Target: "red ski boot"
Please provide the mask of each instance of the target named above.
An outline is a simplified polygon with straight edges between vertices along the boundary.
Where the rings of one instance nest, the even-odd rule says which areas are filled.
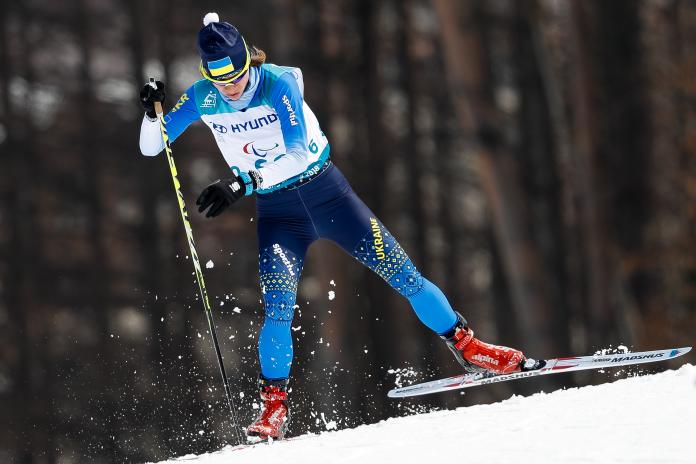
[[[287,396],[287,388],[288,380],[268,380],[261,377],[259,379],[260,396],[263,403],[260,414],[252,424],[247,428],[246,433],[248,437],[264,440],[268,438],[278,439],[282,439],[287,428],[287,423],[289,419],[289,412]]]
[[[521,351],[511,348],[488,344],[481,341],[474,337],[474,332],[468,327],[467,321],[457,312],[458,320],[454,328],[448,333],[441,336],[445,341],[459,363],[469,372],[492,372],[498,374],[505,374],[522,370],[524,365],[525,357]]]

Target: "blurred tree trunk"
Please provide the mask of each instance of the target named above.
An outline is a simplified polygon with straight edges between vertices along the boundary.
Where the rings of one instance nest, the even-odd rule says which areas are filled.
[[[98,439],[106,454],[113,460],[118,460],[118,446],[114,438],[118,436],[117,419],[115,412],[118,407],[118,399],[114,398],[115,392],[108,389],[102,392],[100,387],[112,385],[114,363],[111,351],[110,328],[111,300],[107,284],[111,281],[105,242],[107,232],[102,225],[106,218],[101,191],[103,184],[101,155],[104,149],[99,131],[101,126],[94,122],[102,119],[96,98],[95,85],[91,68],[93,64],[92,53],[91,15],[86,0],[75,0],[75,33],[79,39],[81,56],[79,70],[81,109],[79,113],[81,128],[80,144],[77,149],[81,151],[83,171],[76,179],[82,192],[86,208],[88,245],[90,250],[89,273],[83,289],[88,310],[92,313],[89,318],[94,318],[98,329],[97,346],[94,369],[90,374],[96,378],[98,387],[91,393],[103,399],[98,403],[101,409],[95,412],[100,415],[105,425]]]
[[[584,24],[582,10],[585,6],[578,2],[573,2],[573,33],[572,38],[576,53],[575,62],[576,72],[573,87],[574,102],[573,127],[577,157],[575,166],[578,182],[578,196],[581,203],[579,210],[581,216],[582,238],[585,263],[584,267],[587,277],[587,305],[584,324],[587,332],[585,337],[590,347],[598,345],[601,327],[607,327],[607,320],[610,316],[609,298],[604,283],[608,281],[609,264],[605,262],[606,255],[603,249],[604,233],[602,229],[601,213],[602,203],[596,196],[597,188],[592,162],[595,145],[592,134],[596,133],[598,121],[592,113],[591,103],[594,90],[593,82],[590,77],[593,72],[593,63],[583,44],[587,33],[591,33]]]
[[[20,247],[21,264],[26,277],[21,288],[22,296],[21,306],[16,309],[26,313],[27,330],[25,336],[32,342],[29,378],[30,402],[24,406],[30,411],[30,442],[32,463],[39,459],[36,450],[45,450],[44,458],[47,463],[55,462],[54,434],[52,430],[56,428],[54,403],[51,398],[55,388],[54,366],[49,342],[50,336],[50,326],[45,322],[54,316],[46,310],[51,296],[44,291],[41,273],[43,267],[46,237],[42,232],[42,223],[39,218],[47,211],[42,206],[42,201],[48,193],[35,183],[34,179],[43,177],[40,147],[37,138],[36,115],[44,109],[37,107],[38,99],[34,98],[38,81],[35,66],[36,52],[40,37],[30,34],[31,26],[42,28],[41,19],[37,17],[19,29],[23,47],[17,75],[24,77],[26,88],[22,108],[17,112],[23,127],[19,131],[18,142],[23,149],[18,151],[24,162],[20,164],[19,176],[15,181],[17,185],[22,187],[18,200],[20,220],[24,225]],[[33,18],[36,9],[24,2],[16,2],[17,11],[19,18]]]
[[[29,464],[33,462],[33,450],[38,446],[33,429],[35,403],[34,399],[35,391],[31,377],[32,365],[32,333],[26,311],[33,306],[31,277],[25,263],[36,263],[37,257],[31,242],[36,230],[31,221],[34,197],[33,191],[20,191],[16,186],[27,185],[31,177],[29,167],[33,156],[29,149],[30,122],[27,117],[26,108],[14,108],[10,91],[11,79],[19,74],[10,58],[9,47],[10,38],[8,29],[13,18],[9,2],[1,2],[0,9],[0,74],[1,122],[8,134],[3,144],[3,152],[8,156],[6,160],[6,177],[7,185],[3,185],[3,209],[9,226],[6,252],[7,260],[3,269],[3,294],[9,317],[10,327],[15,333],[14,348],[15,355],[11,358],[12,397],[10,403],[15,406],[6,412],[7,427],[13,431],[15,449],[13,454],[18,464]]]
[[[144,367],[150,370],[152,378],[159,380],[157,387],[159,395],[147,402],[150,406],[150,414],[161,407],[168,412],[161,415],[159,428],[149,428],[148,432],[155,435],[156,442],[161,442],[162,435],[171,433],[179,415],[171,413],[171,409],[180,410],[184,405],[184,395],[174,395],[170,394],[175,384],[180,384],[180,376],[171,376],[170,367],[174,357],[170,351],[172,344],[171,336],[167,328],[166,299],[159,297],[169,294],[164,283],[167,277],[167,269],[161,257],[159,244],[163,232],[160,228],[157,211],[161,193],[161,184],[153,180],[163,177],[166,169],[162,153],[157,160],[144,159],[138,166],[138,173],[140,193],[138,199],[142,212],[142,222],[138,228],[138,234],[140,265],[140,280],[142,284],[145,307],[149,315],[152,334],[148,363]],[[147,39],[143,25],[148,23],[148,11],[142,8],[142,3],[134,0],[129,0],[126,5],[130,25],[127,43],[131,59],[132,79],[137,90],[145,83],[150,76],[145,76],[144,64]],[[159,37],[164,37],[168,32],[161,32],[170,25],[168,20],[173,8],[158,8],[156,27],[148,28],[160,33]],[[174,97],[165,67],[165,74],[155,78],[164,82],[170,94],[170,102]],[[139,134],[141,118],[136,118],[129,133]],[[128,153],[123,156],[138,156],[138,153]],[[168,403],[175,407],[162,407],[164,403]],[[167,41],[163,41],[162,48],[166,48]]]
[[[638,15],[639,3],[630,1],[604,2],[573,1],[573,45],[577,66],[574,85],[575,128],[578,172],[584,241],[586,247],[588,282],[588,339],[593,347],[599,347],[608,340],[626,339],[629,335],[624,314],[632,307],[625,301],[629,276],[625,275],[621,266],[629,261],[634,249],[642,244],[647,204],[647,155],[651,142],[644,104],[643,76]]]
[[[547,275],[540,252],[531,235],[532,225],[525,193],[520,181],[522,177],[519,165],[500,129],[504,123],[503,116],[496,107],[493,99],[494,93],[505,89],[494,88],[490,73],[490,63],[486,62],[485,37],[481,29],[487,22],[482,10],[483,2],[451,2],[436,0],[435,4],[441,23],[448,81],[463,132],[477,138],[479,145],[477,153],[481,177],[489,205],[495,236],[500,247],[503,266],[511,292],[518,337],[513,340],[533,356],[549,356],[558,351],[553,344],[552,306],[549,297]]]
[[[557,146],[568,142],[556,143],[549,93],[546,86],[544,67],[544,55],[540,53],[535,25],[539,23],[537,1],[531,0],[514,2],[514,12],[511,18],[511,41],[514,45],[509,62],[514,67],[516,84],[520,98],[517,122],[520,134],[517,151],[520,162],[523,187],[528,196],[530,225],[541,263],[538,278],[544,282],[542,287],[551,310],[549,314],[553,344],[558,353],[570,353],[570,330],[571,308],[567,298],[569,287],[566,266],[567,247],[563,221],[563,190],[559,167]]]
[[[568,338],[568,343],[572,352],[586,352],[588,348],[585,336],[585,324],[587,303],[586,294],[588,276],[586,270],[585,249],[582,245],[582,219],[578,213],[579,183],[575,168],[576,154],[573,130],[569,113],[571,109],[565,97],[570,94],[567,76],[564,70],[573,64],[564,65],[564,57],[566,53],[569,17],[553,11],[546,1],[535,0],[527,11],[534,49],[539,65],[539,71],[547,104],[554,149],[556,153],[555,162],[560,184],[557,199],[560,210],[562,224],[557,227],[557,233],[564,244],[563,255],[556,258],[564,261],[563,269],[558,271],[560,276],[564,276],[563,294],[564,302],[568,309],[569,325],[572,329]],[[560,12],[569,11],[569,5],[564,5]]]
[[[693,77],[696,73],[696,33],[692,25],[696,22],[696,5],[690,2],[650,2],[645,5],[642,15],[645,26],[643,41],[646,48],[646,67],[651,89],[651,129],[654,134],[650,165],[653,208],[647,240],[639,268],[634,270],[632,285],[643,296],[640,313],[634,320],[640,345],[687,345],[691,342],[696,316],[690,309],[696,307],[696,291],[693,277],[696,273],[696,250],[693,245],[693,231],[696,224],[696,164],[694,155],[696,148],[696,85]]]

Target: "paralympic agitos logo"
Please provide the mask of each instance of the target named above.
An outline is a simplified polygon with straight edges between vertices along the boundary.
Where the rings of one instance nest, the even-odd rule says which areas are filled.
[[[254,146],[254,141],[247,143],[243,146],[243,152],[250,155],[252,154],[262,158],[265,158],[268,154],[270,152],[274,150],[280,146],[277,142],[272,148],[259,148]]]

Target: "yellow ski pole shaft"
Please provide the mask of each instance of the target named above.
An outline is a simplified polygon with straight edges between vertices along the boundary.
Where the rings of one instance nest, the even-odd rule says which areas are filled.
[[[237,420],[237,416],[217,337],[211,308],[200,263],[196,249],[192,231],[181,188],[165,123],[161,102],[154,102],[155,110],[159,122],[161,134],[178,202],[179,208],[187,239],[198,285],[200,294],[215,350],[231,416],[233,430],[239,444],[243,443],[242,437]],[[155,79],[150,77],[149,84],[156,88]]]

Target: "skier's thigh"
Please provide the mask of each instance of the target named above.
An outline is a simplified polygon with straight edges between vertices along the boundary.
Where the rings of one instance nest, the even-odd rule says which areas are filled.
[[[354,255],[355,247],[366,235],[370,233],[377,224],[381,224],[375,215],[355,193],[351,192],[350,194],[338,198],[326,205],[322,205],[320,214],[315,215],[315,222],[322,238],[331,239],[349,253]]]

